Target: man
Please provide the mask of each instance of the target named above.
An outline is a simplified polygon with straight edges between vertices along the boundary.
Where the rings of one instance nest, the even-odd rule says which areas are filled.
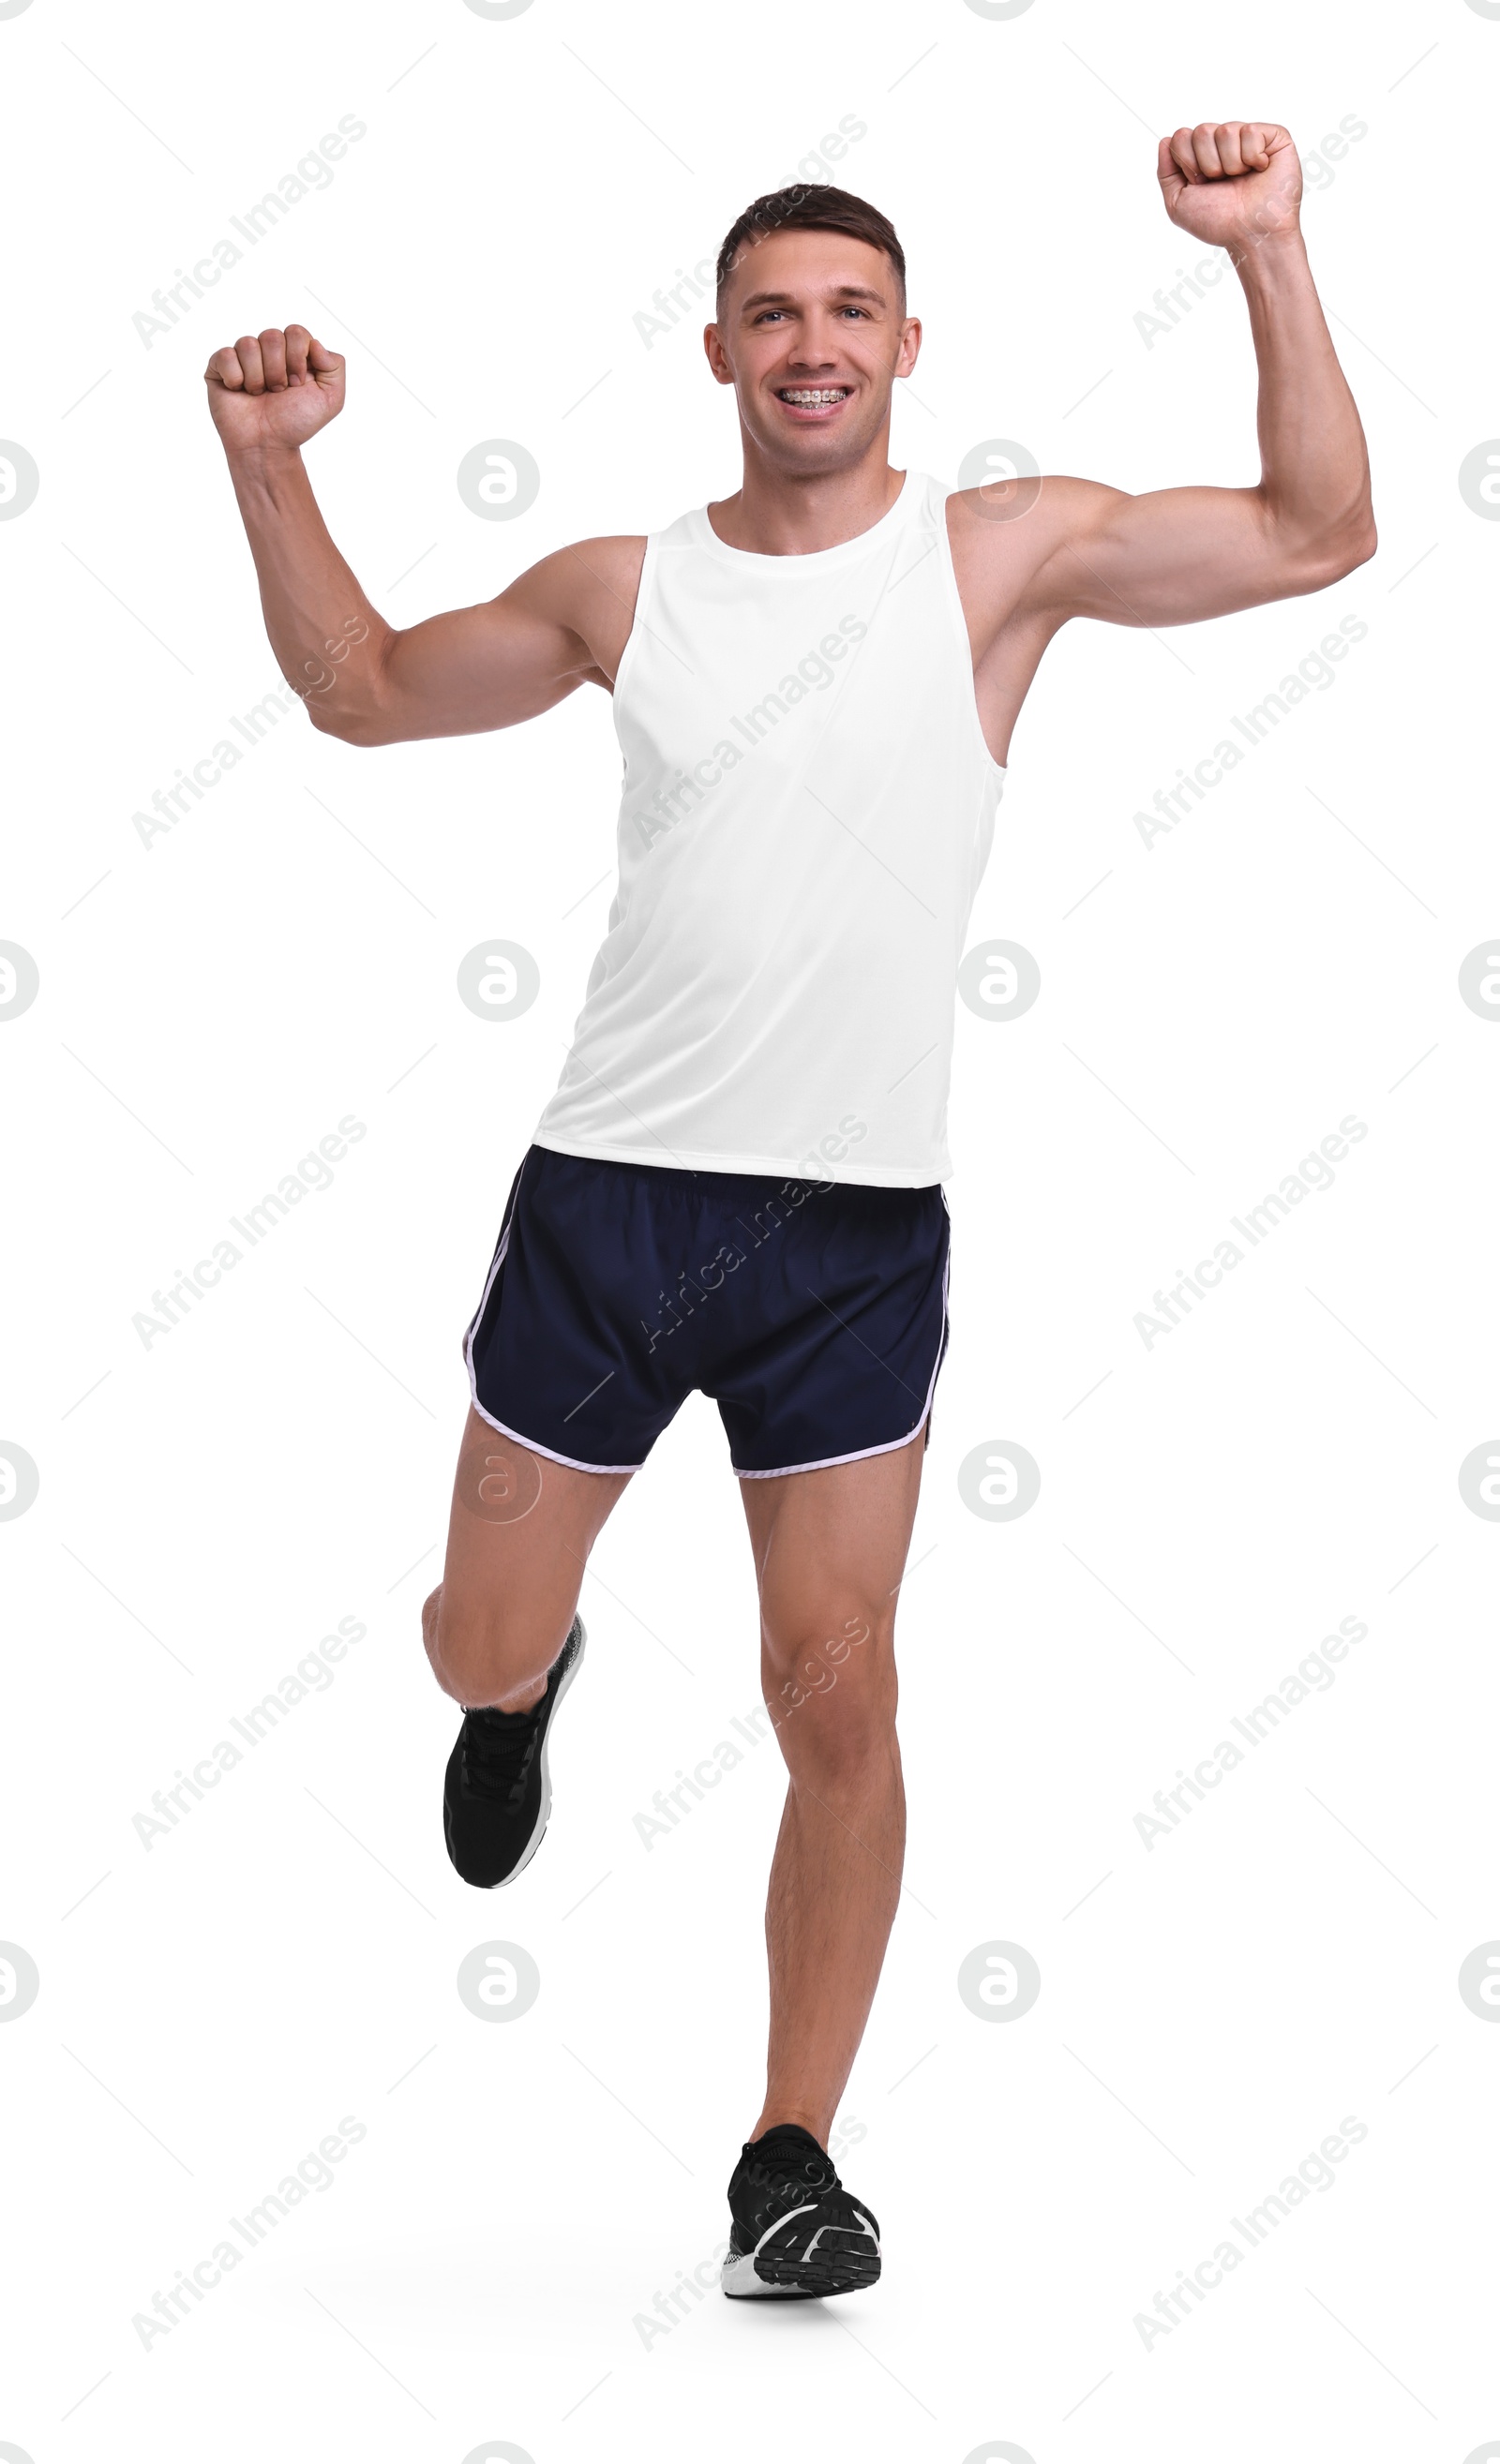
[[[575,1605],[592,1542],[688,1391],[717,1398],[740,1483],[760,1590],[762,1685],[790,1776],[766,1907],[771,2021],[765,2101],[732,2177],[727,2294],[811,2298],[871,2284],[881,2265],[875,2218],[838,2183],[826,2142],[870,2010],[898,1892],[904,1836],[893,1631],[947,1321],[946,1103],[957,962],[990,840],[1012,727],[1046,646],[1070,617],[1149,627],[1189,623],[1328,585],[1376,546],[1362,432],[1318,305],[1298,229],[1299,158],[1285,128],[1233,121],[1180,129],[1158,149],[1167,213],[1201,244],[1225,248],[1245,288],[1260,371],[1260,483],[1131,495],[1071,476],[958,492],[888,464],[892,385],[915,367],[920,341],[895,231],[874,208],[829,187],[758,199],[725,237],[706,350],[714,378],[735,390],[744,456],[741,490],[653,535],[592,539],[546,557],[493,602],[395,630],[375,611],[322,525],[298,450],[342,407],[344,363],[296,324],[215,352],[206,377],[257,568],[271,644],[319,728],[361,747],[515,725],[588,683],[611,692],[625,761],[617,893],[563,1073],[518,1173],[466,1352],[473,1397],[456,1473],[444,1577],[422,1613],[434,1675],[465,1711],[445,1783],[445,1836],[457,1871],[481,1887],[514,1879],[537,1848],[549,1812],[548,1727],[585,1651]]]

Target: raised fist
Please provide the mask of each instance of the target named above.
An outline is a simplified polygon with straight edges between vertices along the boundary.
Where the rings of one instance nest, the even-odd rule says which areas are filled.
[[[214,352],[205,372],[210,412],[228,451],[240,451],[262,447],[290,450],[299,447],[337,415],[344,401],[345,360],[326,350],[304,326],[295,324],[283,330],[271,328]]]
[[[1289,131],[1277,124],[1235,121],[1180,128],[1158,145],[1158,178],[1169,217],[1202,243],[1239,252],[1296,228],[1302,185],[1300,161]]]

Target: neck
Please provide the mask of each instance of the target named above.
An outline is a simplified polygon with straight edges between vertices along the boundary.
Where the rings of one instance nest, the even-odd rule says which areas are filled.
[[[889,427],[885,427],[858,461],[840,471],[798,473],[772,467],[753,439],[745,434],[743,482],[738,494],[708,507],[714,532],[728,545],[759,554],[793,556],[814,553],[837,545],[871,528],[889,511],[900,493],[905,474],[891,468],[888,457]]]

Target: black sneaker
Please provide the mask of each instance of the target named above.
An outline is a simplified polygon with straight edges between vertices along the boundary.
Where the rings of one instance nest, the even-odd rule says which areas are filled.
[[[728,2187],[733,2223],[729,2254],[721,2267],[721,2287],[726,2296],[814,2299],[871,2287],[880,2276],[878,2227],[875,2217],[843,2188],[832,2162],[814,2138],[799,2125],[776,2125],[744,2146]]]
[[[581,1617],[576,1617],[562,1650],[550,1670],[544,1693],[531,1709],[514,1715],[493,1708],[468,1709],[447,1767],[444,1793],[444,1832],[449,1857],[461,1878],[476,1887],[492,1888],[514,1879],[534,1856],[546,1827],[551,1802],[546,1739],[552,1716],[582,1662],[586,1634]]]

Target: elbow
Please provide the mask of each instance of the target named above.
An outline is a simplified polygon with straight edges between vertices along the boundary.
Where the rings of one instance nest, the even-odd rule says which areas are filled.
[[[396,740],[384,725],[377,711],[353,707],[347,701],[341,706],[332,694],[326,701],[309,697],[304,704],[310,722],[316,731],[357,749],[370,749]]]
[[[1372,508],[1368,500],[1312,542],[1296,560],[1297,578],[1290,584],[1292,594],[1302,594],[1329,587],[1373,559],[1379,542]]]
[[[400,740],[401,730],[392,724],[385,668],[386,657],[396,637],[388,631],[373,645],[371,656],[349,655],[369,640],[369,627],[364,627],[348,642],[328,641],[324,646],[325,659],[308,659],[302,672],[315,680],[308,685],[293,687],[301,693],[311,725],[318,731],[358,749],[367,749]]]
[[[1342,579],[1374,557],[1379,543],[1377,528],[1372,511],[1367,507],[1359,517],[1340,531],[1325,551],[1325,567],[1322,577],[1322,587]]]

